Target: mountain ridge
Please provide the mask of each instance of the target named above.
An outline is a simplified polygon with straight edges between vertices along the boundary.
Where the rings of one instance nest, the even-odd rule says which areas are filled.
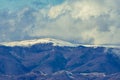
[[[119,80],[120,76],[120,59],[119,55],[120,51],[120,48],[113,48],[97,47],[89,45],[90,47],[79,46],[75,47],[66,46],[66,47],[55,45],[47,42],[51,42],[54,41],[65,43],[57,39],[51,41],[51,39],[42,39],[43,44],[33,44],[34,41],[36,42],[36,40],[34,40],[33,41],[29,47],[19,46],[10,47],[12,46],[6,46],[0,45],[0,80]],[[24,44],[24,41],[20,43]],[[14,44],[17,45],[19,44]]]
[[[59,39],[45,38],[40,38],[40,39],[26,40],[20,41],[8,42],[0,43],[1,45],[10,46],[27,46],[25,47],[31,46],[35,44],[49,43],[53,43],[53,46],[77,46],[77,44],[73,44],[69,42],[60,40]]]
[[[7,46],[12,46],[10,47],[18,46],[22,46],[27,47],[37,44],[51,43],[54,45],[52,46],[64,46],[75,47],[79,46],[92,47],[96,48],[97,47],[103,47],[116,48],[120,48],[120,46],[118,45],[111,45],[99,44],[95,45],[97,44],[89,44],[91,45],[87,44],[77,44],[66,41],[60,40],[60,39],[46,38],[42,38],[38,39],[26,40],[20,41],[6,42],[4,42],[0,43],[0,45]]]

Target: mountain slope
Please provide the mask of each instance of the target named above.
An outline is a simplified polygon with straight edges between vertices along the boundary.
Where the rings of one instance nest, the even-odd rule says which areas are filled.
[[[120,77],[118,76],[120,72],[120,59],[119,55],[120,51],[120,48],[116,47],[112,48],[96,46],[80,46],[67,42],[62,41],[60,40],[50,39],[46,38],[46,39],[33,40],[16,42],[5,43],[0,46],[0,80],[6,80],[4,79],[11,80],[56,80],[56,79],[59,80],[107,80],[111,79],[116,80],[118,79],[119,80]]]

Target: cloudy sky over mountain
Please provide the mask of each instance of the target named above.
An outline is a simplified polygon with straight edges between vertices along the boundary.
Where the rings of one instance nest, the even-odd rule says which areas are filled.
[[[120,42],[120,35],[119,37],[120,29],[120,10],[119,5],[120,1],[118,0],[1,0],[0,5],[0,42],[10,41],[21,40],[37,38],[48,37],[61,39],[69,41],[80,42],[78,43],[95,44],[119,44]]]

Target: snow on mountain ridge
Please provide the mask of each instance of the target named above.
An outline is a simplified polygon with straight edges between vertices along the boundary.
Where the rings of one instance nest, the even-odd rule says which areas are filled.
[[[11,47],[16,46],[27,46],[25,47],[29,46],[40,43],[53,43],[53,46],[72,46],[70,47],[79,46],[77,44],[73,44],[69,42],[64,41],[56,39],[47,38],[43,38],[41,39],[27,40],[22,41],[8,42],[1,43],[1,45],[9,46],[13,46]]]
[[[31,46],[35,44],[46,43],[53,43],[53,46],[66,46],[75,47],[79,46],[92,47],[96,48],[97,47],[102,47],[115,48],[120,48],[120,46],[112,45],[92,45],[80,44],[76,44],[65,41],[57,39],[47,38],[42,38],[40,39],[27,40],[21,41],[7,42],[0,43],[0,45],[11,46],[11,47],[16,46],[22,46],[27,47]]]

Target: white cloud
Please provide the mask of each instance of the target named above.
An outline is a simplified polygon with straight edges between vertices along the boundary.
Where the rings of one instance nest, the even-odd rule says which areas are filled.
[[[83,39],[86,40],[92,38],[94,39],[94,44],[116,44],[120,42],[119,38],[120,40],[119,33],[120,29],[118,29],[113,26],[111,27],[110,25],[110,31],[104,32],[99,31],[95,28],[91,30],[85,31],[87,32],[83,32],[82,35]]]
[[[64,3],[64,4],[51,7],[48,13],[48,16],[51,18],[55,18],[67,12],[71,11],[71,7],[66,3]]]
[[[65,14],[70,14],[70,16],[77,19],[78,18],[85,20],[83,19],[89,19],[91,17],[96,17],[101,15],[104,14],[108,13],[109,9],[109,8],[102,6],[98,3],[92,1],[88,1],[84,0],[85,1],[77,1],[70,3],[72,2],[68,3],[70,2],[66,2],[61,5],[53,6],[50,10],[48,14],[49,17],[51,18],[55,18],[61,15],[67,13]]]
[[[117,0],[65,0],[67,1],[63,3],[58,5],[53,6],[49,6],[38,10],[33,10],[30,8],[26,8],[15,13],[16,16],[13,21],[13,18],[9,18],[8,21],[10,24],[11,22],[11,26],[17,26],[14,29],[17,36],[21,35],[21,36],[25,34],[26,35],[22,37],[30,36],[28,37],[53,37],[62,39],[70,41],[70,40],[73,41],[73,40],[80,43],[85,43],[92,44],[90,43],[97,44],[119,44],[120,42],[119,31],[120,33],[120,20],[119,22],[120,16],[120,11],[118,2],[120,2]],[[10,30],[10,29],[11,28],[7,29]],[[1,34],[2,32],[2,31],[0,32]]]
[[[77,1],[66,2],[62,4],[55,6],[51,7],[50,9],[46,10],[49,13],[46,13],[46,17],[47,15],[49,19],[46,19],[49,21],[41,21],[41,23],[38,19],[40,19],[42,18],[38,16],[37,18],[37,21],[39,25],[35,25],[38,27],[36,27],[31,35],[32,36],[54,36],[58,38],[61,38],[67,40],[71,40],[69,39],[75,40],[81,43],[86,43],[103,44],[116,44],[120,42],[119,38],[120,40],[119,34],[120,30],[118,26],[117,26],[119,23],[119,21],[117,17],[119,15],[114,11],[116,10],[117,12],[116,6],[114,1],[104,1],[92,0],[94,1],[88,0],[75,0]],[[113,2],[113,6],[112,4]],[[42,27],[44,28],[41,28]]]

